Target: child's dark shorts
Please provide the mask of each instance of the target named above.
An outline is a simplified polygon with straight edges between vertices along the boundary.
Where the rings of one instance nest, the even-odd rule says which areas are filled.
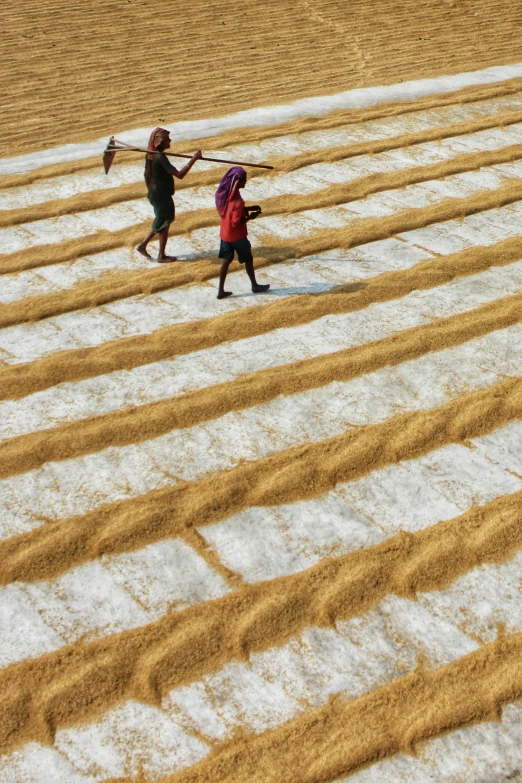
[[[253,259],[250,241],[246,237],[233,242],[228,242],[221,240],[220,248],[218,257],[228,261],[232,261],[234,257],[234,251],[237,255],[239,263],[243,264],[248,261],[253,261]]]

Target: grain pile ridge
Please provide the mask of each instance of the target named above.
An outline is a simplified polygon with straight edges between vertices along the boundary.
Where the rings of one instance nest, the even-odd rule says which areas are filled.
[[[495,747],[510,747],[510,770],[522,761],[516,725],[522,716],[522,615],[518,607],[522,553],[522,99],[520,78],[448,94],[222,134],[211,140],[215,150],[270,159],[276,170],[249,177],[244,197],[263,204],[263,216],[248,226],[259,282],[271,283],[269,292],[252,295],[244,271],[234,262],[228,281],[235,297],[216,300],[218,219],[211,201],[221,168],[194,169],[176,195],[179,213],[169,242],[180,262],[157,267],[134,251],[148,221],[140,158],[132,156],[112,168],[106,185],[89,158],[67,170],[59,164],[0,179],[0,618],[0,783],[32,781],[44,766],[52,781],[150,783],[395,781],[430,774],[443,781],[445,759],[477,780],[490,772]],[[346,33],[331,2],[301,3],[301,11],[341,40]],[[367,41],[370,29],[357,2],[353,14],[374,84],[388,78]],[[477,62],[457,24],[448,61],[457,71]],[[492,63],[501,40],[497,5],[478,3],[490,33]],[[293,74],[274,69],[274,97],[301,96]],[[92,117],[80,94],[70,105],[82,115],[77,138],[85,140]],[[119,112],[123,128],[143,121],[137,101]],[[254,78],[250,98],[237,89],[234,107],[246,107],[263,92]],[[452,3],[443,3],[430,24],[460,18]],[[346,66],[342,55],[331,60],[332,89]],[[43,121],[40,139],[47,148],[58,140],[52,127]],[[437,73],[426,46],[419,73]],[[407,78],[409,56],[401,43],[397,56]],[[73,3],[70,21],[79,20],[90,13]],[[195,103],[202,117],[210,110],[203,92]],[[9,48],[24,31],[15,25],[6,37]],[[94,90],[99,76],[91,62],[86,68]],[[142,23],[143,5],[133,4],[134,23]],[[298,38],[287,32],[284,45],[297,48]],[[392,30],[382,32],[381,45],[391,46]],[[47,9],[37,36],[47,34]],[[127,89],[128,71],[113,92]],[[52,56],[41,75],[50,79]]]

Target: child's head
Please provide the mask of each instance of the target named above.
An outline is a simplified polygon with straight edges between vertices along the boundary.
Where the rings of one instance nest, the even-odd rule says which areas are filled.
[[[216,192],[215,199],[216,207],[219,214],[223,216],[225,212],[227,204],[230,199],[239,188],[242,188],[246,185],[247,177],[246,171],[240,166],[234,166],[227,171],[220,183]]]

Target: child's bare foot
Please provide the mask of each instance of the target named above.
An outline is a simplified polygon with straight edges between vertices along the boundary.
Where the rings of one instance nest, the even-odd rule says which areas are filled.
[[[136,249],[139,253],[145,257],[150,259],[151,257],[147,250],[146,245],[141,244],[136,247]]]
[[[260,284],[256,283],[256,284],[252,286],[252,292],[255,293],[259,293],[266,292],[270,288],[270,284]]]
[[[179,260],[174,256],[170,256],[164,255],[162,256],[158,256],[157,261],[160,263],[164,263],[173,262]]]
[[[232,292],[223,290],[222,291],[218,291],[217,298],[218,299],[222,299],[232,296]]]

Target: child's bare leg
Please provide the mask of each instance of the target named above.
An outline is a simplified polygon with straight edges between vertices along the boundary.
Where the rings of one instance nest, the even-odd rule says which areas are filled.
[[[159,234],[159,254],[157,259],[160,263],[172,261],[176,261],[178,257],[166,255],[166,246],[168,239],[170,226],[168,224]]]
[[[146,257],[150,259],[151,257],[147,250],[147,246],[154,236],[155,236],[156,232],[152,231],[151,230],[144,240],[137,246],[136,250],[141,254]]]
[[[256,280],[254,267],[252,258],[245,262],[245,269],[250,280],[252,288],[252,293],[260,293],[266,291],[270,288],[270,284],[258,284]]]
[[[222,299],[231,296],[233,292],[225,291],[224,287],[226,278],[231,261],[224,259],[221,266],[219,278],[219,287],[217,297],[218,299]]]

